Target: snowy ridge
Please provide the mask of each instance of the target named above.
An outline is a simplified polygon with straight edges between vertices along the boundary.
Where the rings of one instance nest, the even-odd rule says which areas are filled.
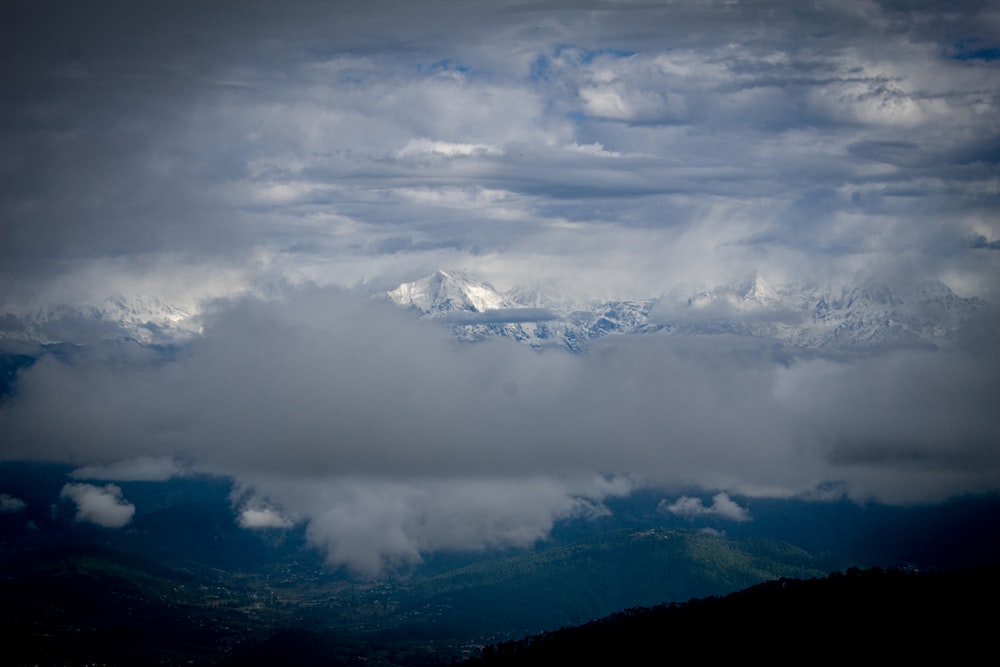
[[[464,273],[440,271],[417,281],[403,284],[387,293],[395,304],[412,308],[423,318],[442,320],[461,340],[474,341],[505,337],[539,348],[556,346],[579,352],[594,340],[607,336],[651,333],[697,335],[727,334],[771,339],[793,348],[826,351],[860,351],[909,346],[946,346],[958,342],[983,324],[987,304],[980,299],[959,297],[941,282],[927,282],[896,291],[885,286],[819,287],[795,284],[773,285],[757,274],[735,282],[705,290],[675,290],[668,295],[641,301],[621,300],[575,304],[559,297],[518,287],[505,294]],[[455,317],[461,311],[478,313],[479,317]]]
[[[971,342],[995,342],[997,333],[989,306],[981,299],[960,297],[943,283],[931,281],[895,289],[882,285],[823,287],[798,284],[771,284],[759,275],[707,289],[679,287],[659,297],[642,300],[619,300],[579,303],[541,290],[516,287],[506,293],[464,272],[442,270],[375,296],[382,300],[410,310],[423,319],[434,320],[464,342],[510,339],[538,349],[553,348],[582,352],[602,337],[627,335],[728,335],[766,339],[795,350],[823,352],[861,352],[916,346],[944,347]],[[200,335],[201,319],[196,311],[149,295],[114,296],[96,305],[62,306],[25,313],[0,312],[0,342],[34,345],[61,343],[87,344],[128,339],[143,345],[169,345],[182,343]]]
[[[146,345],[178,343],[200,334],[198,319],[191,310],[149,295],[139,295],[129,298],[119,294],[107,298],[99,304],[87,304],[79,306],[60,306],[39,309],[22,315],[7,313],[0,315],[0,339],[37,344],[71,343],[78,344],[93,343],[98,341],[127,339]]]

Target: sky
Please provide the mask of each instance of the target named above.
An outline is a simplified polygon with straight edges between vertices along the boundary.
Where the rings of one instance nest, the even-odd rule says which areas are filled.
[[[974,351],[902,350],[852,361],[775,358],[764,342],[677,337],[612,342],[584,357],[497,344],[458,347],[446,332],[358,296],[445,268],[463,269],[499,287],[538,286],[575,298],[652,297],[684,284],[714,286],[757,273],[777,282],[904,285],[939,279],[960,295],[1000,304],[1000,39],[998,2],[374,2],[3,2],[0,27],[0,312],[21,314],[65,304],[99,303],[112,294],[155,296],[204,314],[203,335],[167,361],[136,347],[83,349],[70,362],[45,357],[19,377],[18,392],[3,405],[1,457],[69,461],[83,470],[63,493],[111,527],[133,516],[113,481],[164,478],[197,470],[232,476],[241,525],[251,528],[301,522],[332,563],[370,572],[438,550],[533,544],[560,519],[604,513],[603,500],[650,483],[677,490],[663,507],[745,520],[738,494],[787,496],[836,487],[854,498],[913,503],[1000,489],[1000,371],[995,346]]]

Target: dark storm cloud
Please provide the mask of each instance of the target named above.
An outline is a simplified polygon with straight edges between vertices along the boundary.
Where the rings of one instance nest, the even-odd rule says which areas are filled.
[[[898,262],[899,238],[842,231],[842,227],[879,228],[905,218],[909,253],[976,289],[993,263],[969,266],[960,250],[941,251],[930,231],[946,227],[959,237],[997,235],[988,197],[994,177],[986,167],[996,135],[996,73],[988,61],[954,59],[955,43],[989,49],[998,12],[992,3],[968,2],[960,8],[861,3],[801,7],[780,2],[751,4],[493,3],[297,3],[279,8],[267,3],[100,3],[92,6],[39,3],[6,6],[3,66],[4,282],[12,305],[67,298],[142,276],[152,291],[206,267],[225,267],[232,280],[179,288],[191,301],[254,284],[264,273],[346,285],[404,264],[432,266],[496,254],[489,278],[572,283],[571,274],[604,255],[638,257],[617,289],[661,290],[680,278],[718,279],[768,263],[793,273],[852,274],[863,264]],[[912,205],[898,202],[886,188],[902,183],[919,194]],[[810,194],[825,186],[838,196],[818,200]],[[749,236],[759,240],[751,253],[736,243]]]
[[[987,240],[984,236],[981,235],[972,240],[972,248],[983,249],[1000,250],[1000,240],[992,241]]]

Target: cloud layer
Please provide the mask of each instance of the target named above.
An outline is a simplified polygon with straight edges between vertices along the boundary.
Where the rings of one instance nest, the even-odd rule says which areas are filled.
[[[716,284],[760,267],[795,277],[854,276],[941,278],[959,292],[993,298],[998,281],[995,168],[1000,140],[996,95],[1000,77],[992,59],[1000,13],[991,2],[966,2],[946,9],[893,3],[831,3],[802,8],[784,2],[623,6],[615,3],[455,3],[444,0],[413,10],[391,1],[336,8],[301,2],[279,10],[263,3],[241,16],[195,5],[106,3],[99,8],[49,7],[43,2],[4,10],[4,138],[4,306],[16,309],[137,289],[189,303],[282,279],[346,285],[369,279],[398,282],[443,266],[473,267],[502,288],[521,281],[620,296],[653,295],[684,279]]]

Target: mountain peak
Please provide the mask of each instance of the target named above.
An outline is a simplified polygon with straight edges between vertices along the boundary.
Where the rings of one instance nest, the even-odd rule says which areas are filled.
[[[402,283],[396,288],[387,292],[388,297],[398,305],[412,307],[427,315],[436,315],[461,311],[482,312],[510,307],[508,301],[490,284],[476,279],[460,271],[439,269],[430,275],[412,282]]]
[[[763,304],[778,303],[781,299],[776,288],[766,281],[756,272],[748,281],[748,285],[742,295],[744,300],[757,302]]]

